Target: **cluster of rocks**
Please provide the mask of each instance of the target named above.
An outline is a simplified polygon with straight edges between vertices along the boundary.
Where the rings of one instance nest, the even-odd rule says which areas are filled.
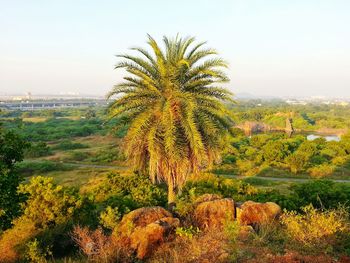
[[[247,201],[242,204],[235,203],[233,199],[229,198],[222,198],[216,195],[211,195],[207,194],[198,199],[194,206],[193,216],[194,224],[204,231],[209,229],[218,228],[223,228],[226,223],[236,221],[243,226],[248,226],[253,229],[262,224],[275,220],[281,214],[281,209],[277,204],[269,202],[267,203],[259,203],[251,201]],[[129,248],[134,251],[139,259],[142,259],[149,256],[154,249],[162,243],[173,238],[174,230],[181,225],[180,219],[176,218],[168,211],[161,207],[145,207],[134,210],[123,217],[118,229],[118,234],[126,239]]]

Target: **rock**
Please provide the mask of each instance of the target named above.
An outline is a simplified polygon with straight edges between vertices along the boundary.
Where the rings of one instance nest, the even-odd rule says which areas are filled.
[[[139,227],[143,227],[158,220],[162,218],[168,217],[172,217],[172,214],[168,211],[161,207],[144,207],[132,211],[125,215],[122,219],[120,223],[118,228],[118,232],[123,236],[128,236],[132,233],[134,228]]]
[[[278,218],[281,213],[281,207],[275,203],[271,202],[263,203],[259,203],[251,201],[248,201],[243,203],[239,208],[238,206],[236,210],[237,216],[237,220],[240,225],[250,225],[254,226],[263,224],[274,220]]]
[[[135,228],[133,232],[130,236],[130,247],[136,251],[137,258],[142,259],[150,255],[150,254],[157,246],[161,244],[164,240],[174,229],[180,225],[179,219],[170,217],[166,217],[149,224],[143,227],[140,226]]]
[[[148,257],[155,248],[161,244],[164,240],[169,238],[174,229],[180,225],[179,219],[173,217],[171,213],[161,207],[147,207],[145,208],[140,208],[130,212],[124,216],[118,228],[118,233],[119,237],[123,238],[125,242],[125,246],[135,252],[136,252],[137,258],[142,259]]]
[[[218,228],[222,228],[227,221],[233,221],[235,217],[235,206],[234,201],[230,198],[226,198],[222,199],[215,199],[210,201],[206,201],[199,203],[196,207],[194,211],[194,219],[197,226],[201,229]]]

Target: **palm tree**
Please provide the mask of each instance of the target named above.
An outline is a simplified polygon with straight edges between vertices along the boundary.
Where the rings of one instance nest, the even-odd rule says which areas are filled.
[[[175,203],[176,194],[191,173],[196,174],[202,168],[207,167],[220,159],[220,150],[223,146],[225,137],[231,129],[232,124],[227,114],[223,101],[231,101],[231,93],[216,84],[229,81],[222,69],[227,67],[227,63],[222,59],[217,57],[217,52],[213,49],[203,48],[205,42],[194,44],[195,40],[193,37],[170,39],[166,37],[162,38],[166,49],[162,50],[154,39],[148,35],[148,42],[153,54],[142,48],[131,48],[143,56],[119,55],[122,61],[117,64],[115,68],[124,68],[129,74],[124,77],[125,81],[115,86],[113,90],[109,93],[108,98],[116,95],[115,99],[108,109],[111,118],[125,116],[129,123],[129,127],[125,139],[126,155],[134,167],[145,172],[149,172],[150,177],[153,182],[165,182],[168,187],[168,203],[171,208]]]

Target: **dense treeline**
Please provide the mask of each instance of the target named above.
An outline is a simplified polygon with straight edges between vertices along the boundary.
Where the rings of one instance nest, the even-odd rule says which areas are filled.
[[[272,126],[272,128],[281,128],[285,127],[285,122],[286,118],[292,118],[294,127],[297,129],[307,131],[313,131],[321,129],[350,129],[350,121],[348,117],[350,114],[350,107],[348,106],[318,104],[296,105],[290,105],[283,102],[274,102],[257,101],[251,101],[239,102],[238,104],[230,106],[234,120],[239,124],[248,121],[253,121],[265,123]]]
[[[289,171],[294,174],[307,173],[315,177],[321,177],[331,175],[337,172],[340,174],[346,173],[341,169],[348,169],[350,157],[350,136],[344,135],[340,141],[327,141],[323,138],[318,138],[314,140],[307,140],[306,135],[297,135],[290,137],[288,135],[280,133],[270,133],[268,134],[260,134],[249,137],[241,135],[233,139],[229,149],[224,157],[222,166],[216,170],[219,172],[237,172],[242,175],[255,175],[271,173],[271,168],[275,168],[280,169],[280,174]]]

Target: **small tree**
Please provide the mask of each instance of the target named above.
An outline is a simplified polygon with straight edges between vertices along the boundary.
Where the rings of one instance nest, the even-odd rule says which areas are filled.
[[[28,147],[28,143],[23,140],[19,135],[12,131],[8,131],[0,126],[0,229],[5,229],[11,227],[11,222],[14,218],[20,214],[20,203],[23,197],[21,194],[17,193],[17,188],[22,180],[21,176],[15,171],[14,167],[16,163],[23,160],[23,155],[24,149]]]

